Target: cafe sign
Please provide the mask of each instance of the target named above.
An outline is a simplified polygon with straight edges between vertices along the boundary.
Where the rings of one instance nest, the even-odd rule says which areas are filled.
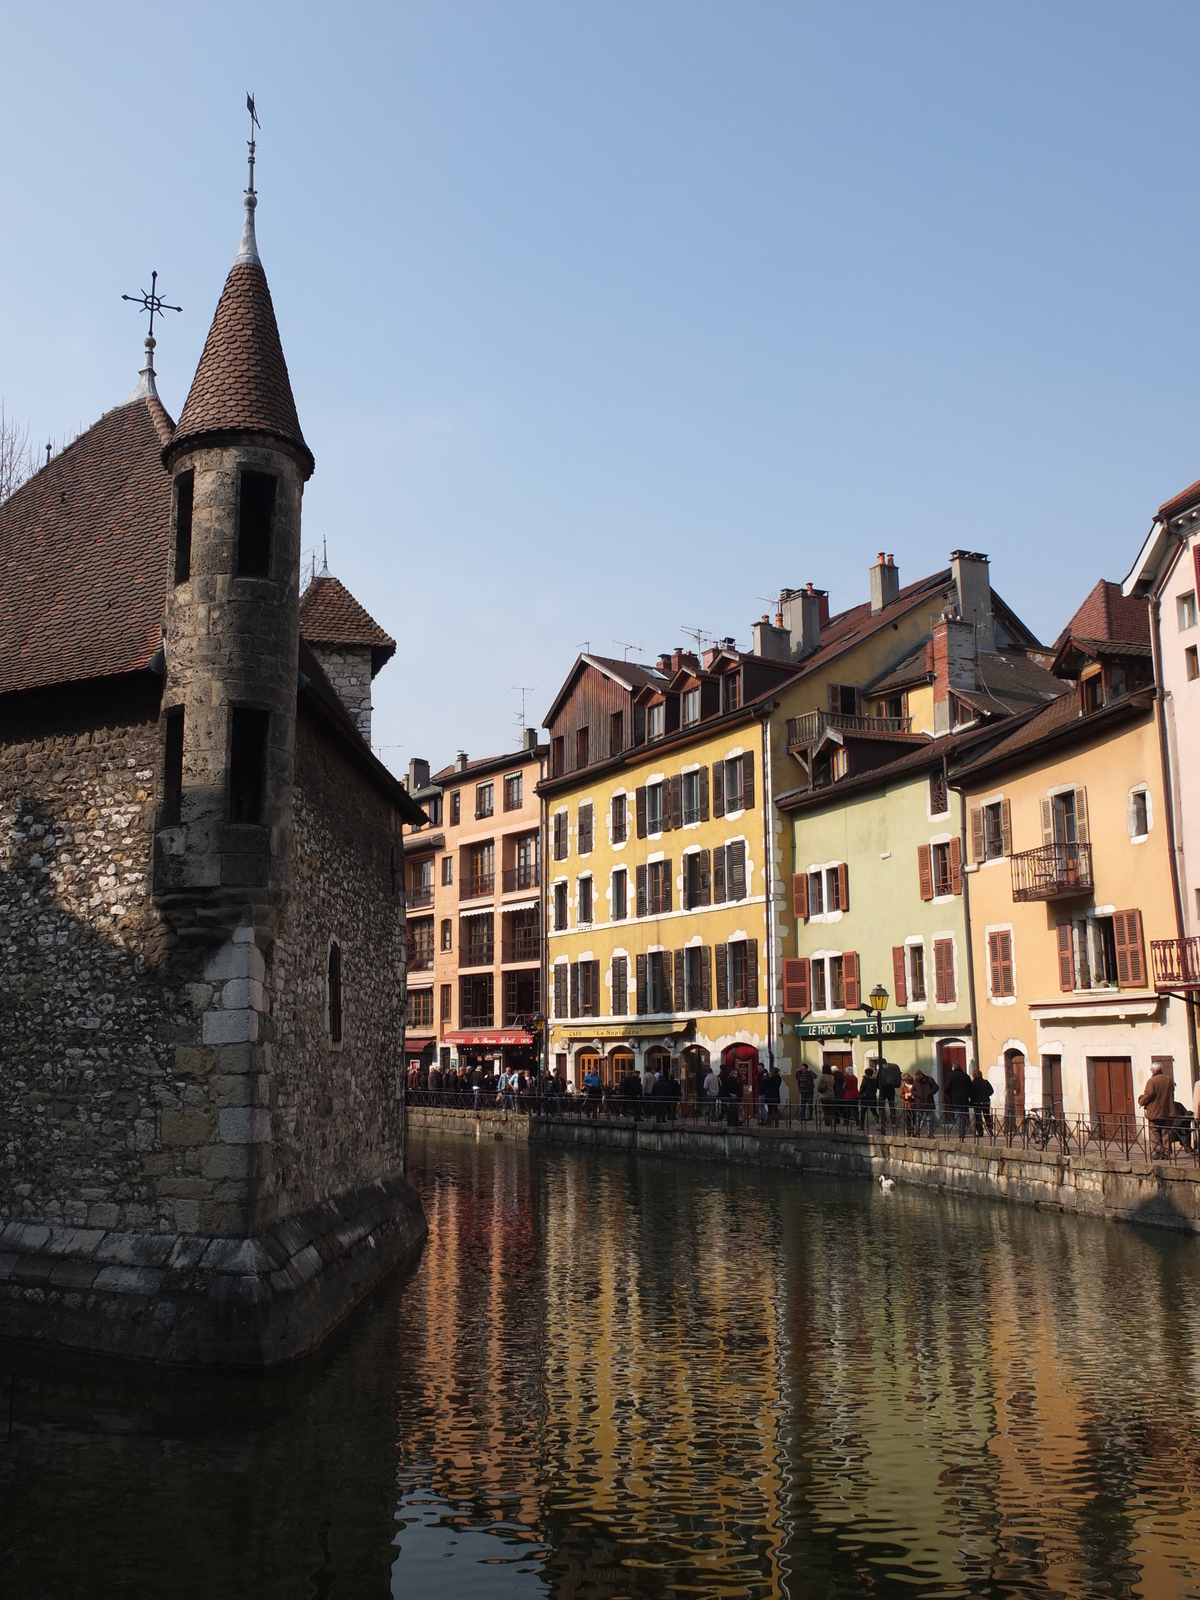
[[[800,1039],[818,1040],[834,1038],[877,1038],[879,1034],[879,1024],[875,1019],[865,1020],[838,1019],[825,1022],[805,1022],[795,1024],[795,1032]],[[911,1037],[916,1035],[918,1027],[924,1018],[914,1015],[891,1018],[883,1017],[882,1032],[884,1038]]]

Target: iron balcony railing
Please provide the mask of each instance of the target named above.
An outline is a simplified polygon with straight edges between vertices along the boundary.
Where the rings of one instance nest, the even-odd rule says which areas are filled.
[[[540,887],[540,879],[539,862],[520,864],[514,868],[505,869],[503,873],[503,892],[510,893]]]
[[[1093,889],[1092,855],[1090,844],[1076,842],[1045,845],[1033,850],[1017,853],[1011,857],[1012,896],[1015,902],[1044,901],[1086,894]]]
[[[460,947],[460,966],[464,968],[492,966],[494,962],[494,941],[469,941]]]
[[[431,907],[433,903],[434,893],[432,886],[414,886],[409,891],[407,898],[407,909],[412,910]]]
[[[858,732],[907,734],[911,731],[911,717],[875,717],[817,710],[798,717],[788,718],[788,748],[801,748],[814,745],[827,728]]]
[[[528,937],[502,941],[502,964],[511,964],[535,962],[540,960],[541,944],[539,936],[535,934]]]
[[[1181,939],[1151,941],[1151,958],[1155,988],[1161,991],[1200,988],[1200,936]]]
[[[460,898],[472,899],[492,895],[495,889],[495,870],[489,871],[472,872],[460,881]]]

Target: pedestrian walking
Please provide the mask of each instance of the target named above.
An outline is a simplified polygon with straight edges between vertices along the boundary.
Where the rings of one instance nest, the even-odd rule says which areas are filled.
[[[936,1113],[934,1103],[939,1090],[936,1081],[918,1067],[913,1074],[912,1106],[915,1117],[916,1132],[919,1136],[924,1127],[931,1138],[934,1134]]]
[[[707,1119],[709,1123],[715,1123],[719,1117],[719,1102],[721,1090],[721,1082],[719,1069],[715,1063],[711,1063],[707,1075],[704,1080],[703,1087],[707,1102]]]
[[[767,1116],[767,1125],[775,1127],[779,1125],[782,1078],[777,1066],[773,1063],[764,1077],[764,1098]]]
[[[911,1133],[913,1129],[913,1112],[914,1078],[912,1073],[903,1073],[898,1089],[903,1128],[906,1133]]]
[[[895,1126],[895,1109],[897,1092],[901,1089],[902,1076],[898,1065],[885,1059],[880,1065],[877,1076],[878,1084],[879,1116],[882,1127],[885,1114],[892,1125]]]
[[[831,1123],[836,1115],[836,1086],[832,1066],[828,1061],[824,1061],[815,1088],[816,1100],[821,1116],[821,1121],[827,1124]]]
[[[961,1138],[967,1129],[971,1100],[971,1081],[961,1063],[955,1062],[947,1079],[945,1097],[953,1114],[956,1127]]]
[[[1152,1160],[1165,1158],[1164,1136],[1168,1130],[1174,1109],[1174,1080],[1166,1075],[1161,1061],[1155,1061],[1148,1081],[1137,1103],[1144,1108],[1150,1132],[1150,1156]]]
[[[978,1063],[974,1063],[972,1071],[969,1092],[969,1099],[974,1115],[974,1130],[977,1137],[982,1136],[986,1128],[990,1132],[991,1125],[990,1101],[994,1092],[994,1087],[982,1073]]]
[[[842,1113],[845,1124],[850,1125],[858,1122],[859,1083],[852,1064],[843,1073]]]
[[[879,1122],[879,1109],[878,1105],[879,1085],[875,1067],[869,1064],[865,1069],[859,1092],[859,1127],[866,1129],[868,1118],[873,1114]]]
[[[799,1104],[799,1118],[802,1125],[812,1119],[814,1107],[814,1099],[816,1088],[816,1078],[810,1066],[801,1060],[796,1076],[797,1091]]]

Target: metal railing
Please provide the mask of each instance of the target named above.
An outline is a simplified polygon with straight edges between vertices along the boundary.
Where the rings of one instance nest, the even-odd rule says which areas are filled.
[[[460,899],[469,899],[492,895],[495,888],[495,874],[494,870],[490,872],[472,872],[460,881]]]
[[[465,968],[490,966],[494,965],[494,941],[479,942],[468,942],[460,946],[460,967]]]
[[[815,1135],[862,1142],[873,1139],[939,1143],[987,1150],[1101,1158],[1134,1163],[1200,1166],[1200,1138],[1189,1114],[1155,1125],[1141,1117],[1104,1114],[1066,1116],[1045,1111],[1024,1112],[968,1108],[946,1111],[845,1103],[830,1107],[817,1100],[806,1102],[793,1099],[775,1106],[753,1101],[747,1089],[741,1099],[711,1100],[706,1096],[673,1099],[648,1093],[626,1096],[620,1085],[604,1084],[599,1093],[556,1093],[544,1078],[540,1088],[533,1078],[515,1106],[503,1106],[496,1081],[486,1077],[478,1097],[468,1081],[433,1090],[416,1086],[410,1074],[408,1104],[493,1113],[514,1109],[528,1114],[573,1119],[614,1118],[629,1121],[671,1122],[693,1127],[738,1128],[754,1136]]]
[[[501,940],[502,964],[510,964],[536,962],[540,960],[541,946],[540,936],[536,934],[528,938]]]
[[[1013,855],[1011,859],[1012,896],[1015,902],[1042,901],[1085,894],[1093,889],[1092,858],[1091,846],[1087,843],[1054,843]]]
[[[409,911],[431,907],[434,899],[434,891],[432,886],[422,886],[409,889],[406,901],[406,906]]]
[[[503,892],[510,893],[540,887],[540,876],[539,863],[534,862],[503,870]]]
[[[1200,988],[1200,937],[1151,941],[1151,959],[1155,988],[1162,990],[1189,988]]]
[[[789,748],[799,748],[814,744],[827,728],[849,731],[905,734],[911,731],[911,717],[878,717],[816,710],[787,720],[787,740]]]

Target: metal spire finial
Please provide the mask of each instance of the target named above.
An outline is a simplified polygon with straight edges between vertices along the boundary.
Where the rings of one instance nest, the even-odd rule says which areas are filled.
[[[322,549],[323,563],[321,571],[319,575],[323,577],[327,577],[331,576],[328,566],[327,551],[327,540],[323,534],[322,543]]]
[[[261,264],[256,244],[254,215],[257,203],[257,196],[254,185],[255,152],[256,148],[255,129],[261,126],[257,117],[253,95],[248,93],[246,103],[250,118],[250,138],[248,142],[248,186],[244,195],[245,217],[241,245],[234,264],[244,263]]]
[[[170,305],[157,295],[157,270],[152,272],[152,287],[150,292],[143,291],[139,296],[122,295],[122,300],[137,304],[141,309],[149,312],[149,330],[144,342],[145,352],[145,365],[141,370],[138,384],[130,399],[158,398],[155,381],[156,376],[153,364],[153,353],[157,345],[153,333],[155,315],[166,310],[181,312],[181,306]]]

